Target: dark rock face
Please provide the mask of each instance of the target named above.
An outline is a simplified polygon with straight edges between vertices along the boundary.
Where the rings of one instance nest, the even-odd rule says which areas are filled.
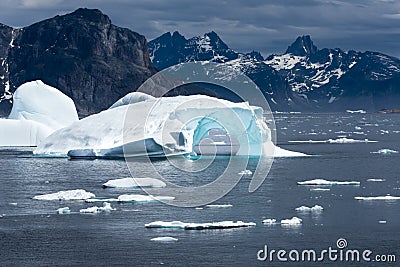
[[[400,60],[377,52],[367,52],[345,51],[338,49],[318,49],[312,41],[310,36],[300,36],[288,48],[285,54],[279,55],[271,55],[264,59],[260,53],[254,51],[247,54],[238,53],[232,50],[213,33],[208,33],[201,37],[194,37],[187,40],[178,33],[167,33],[149,43],[149,48],[153,63],[160,69],[182,62],[206,60],[221,63],[238,68],[252,79],[260,89],[268,101],[272,110],[279,110],[288,111],[292,110],[315,111],[342,111],[348,109],[363,109],[374,111],[381,109],[391,109],[400,107]],[[198,47],[208,48],[202,50]]]
[[[10,89],[11,93],[20,85],[28,81],[40,79],[44,82],[59,89],[74,100],[80,115],[86,115],[98,112],[107,108],[124,95],[135,90],[149,77],[156,72],[150,60],[146,40],[143,35],[113,25],[108,17],[98,10],[79,9],[72,13],[48,19],[18,30],[5,27],[0,29],[0,57],[7,58]],[[0,110],[3,115],[8,113],[7,101],[1,101]],[[4,82],[2,88],[0,84],[0,96],[5,90]],[[13,46],[9,45],[11,38],[13,34]]]

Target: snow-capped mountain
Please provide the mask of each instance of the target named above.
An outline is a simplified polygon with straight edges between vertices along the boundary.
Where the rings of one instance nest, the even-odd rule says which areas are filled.
[[[147,42],[144,36],[130,30],[113,25],[109,17],[99,10],[81,8],[71,13],[47,19],[20,29],[16,29],[0,24],[0,115],[8,115],[11,109],[12,95],[16,88],[25,82],[39,79],[48,84],[59,89],[73,99],[80,115],[85,115],[98,112],[107,108],[117,100],[138,87],[156,71],[149,58]]]
[[[149,42],[149,50],[153,64],[159,69],[165,68],[178,63],[192,61],[211,61],[226,64],[241,70],[246,74],[257,84],[268,100],[273,110],[319,110],[328,111],[358,108],[373,110],[398,107],[400,98],[400,60],[396,58],[375,52],[368,52],[344,51],[340,49],[318,49],[314,44],[309,36],[300,36],[289,46],[283,55],[271,55],[264,59],[260,53],[254,51],[247,54],[239,53],[232,50],[221,40],[215,32],[208,33],[203,36],[187,39],[177,32],[171,34],[167,33]]]

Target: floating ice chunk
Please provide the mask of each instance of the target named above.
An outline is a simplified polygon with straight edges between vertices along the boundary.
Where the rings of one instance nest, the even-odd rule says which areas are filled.
[[[367,200],[365,201],[372,200],[380,200],[387,201],[396,200],[400,200],[400,196],[393,196],[388,195],[384,196],[368,197],[361,197],[363,196],[355,197],[356,200]]]
[[[368,182],[383,182],[387,180],[383,179],[379,179],[373,178],[371,179],[367,179]]]
[[[99,207],[95,206],[80,210],[80,213],[97,213],[106,212],[110,212],[115,210],[115,208],[112,208],[111,204],[107,202],[104,202],[103,205],[103,207]]]
[[[245,170],[238,173],[240,175],[252,175],[253,174],[252,171],[248,170]]]
[[[351,113],[352,114],[357,113],[362,114],[366,114],[366,111],[364,110],[359,109],[361,110],[346,110],[347,113]]]
[[[205,206],[208,208],[229,208],[234,206],[230,204],[229,204],[210,204]]]
[[[169,242],[174,242],[178,241],[178,239],[173,237],[168,236],[164,236],[162,237],[158,237],[150,239],[151,241],[160,242],[166,242],[171,243]]]
[[[388,222],[385,220],[380,220],[379,223],[382,224],[386,224]]]
[[[130,194],[119,195],[118,200],[120,202],[145,202],[164,201],[170,201],[175,199],[175,197],[165,196],[156,196],[148,195]]]
[[[398,151],[390,149],[381,149],[375,152],[371,152],[371,153],[376,154],[383,154],[387,155],[391,154],[395,154],[399,153]]]
[[[254,226],[257,224],[253,222],[233,221],[226,221],[206,223],[186,223],[179,221],[166,222],[162,221],[157,221],[145,225],[146,228],[175,228],[189,230],[193,230],[216,229],[223,229],[232,228],[247,227]]]
[[[38,200],[84,200],[89,199],[95,197],[95,195],[82,189],[75,189],[77,190],[60,191],[56,193],[47,194],[34,196],[33,199]]]
[[[285,219],[281,220],[281,224],[284,225],[301,225],[302,223],[302,219],[301,219],[297,217],[293,217],[290,219]]]
[[[331,181],[323,179],[314,179],[312,180],[297,182],[298,185],[322,185],[327,186],[344,185],[356,185],[356,186],[360,185],[360,182],[356,181]]]
[[[110,180],[102,185],[104,186],[102,187],[121,188],[144,187],[164,187],[167,185],[162,181],[157,179],[151,178],[121,178],[123,179],[118,179]]]
[[[91,199],[86,199],[85,202],[90,203],[105,202],[118,202],[120,201],[116,198],[89,198]]]
[[[311,188],[310,191],[330,191],[330,188]]]
[[[57,209],[57,213],[60,214],[70,214],[71,212],[69,207],[65,207]]]
[[[265,219],[261,222],[264,224],[275,224],[277,220],[275,219]]]
[[[312,207],[302,206],[301,206],[295,209],[296,211],[301,212],[314,212],[318,213],[323,211],[323,207],[318,205],[316,205]]]

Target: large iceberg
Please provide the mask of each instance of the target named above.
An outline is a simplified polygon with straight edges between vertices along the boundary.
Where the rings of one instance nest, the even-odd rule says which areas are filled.
[[[247,102],[237,103],[202,95],[154,98],[141,93],[131,93],[125,98],[134,99],[133,103],[123,98],[109,109],[85,118],[55,132],[36,148],[34,154],[67,154],[72,157],[100,157],[111,158],[128,156],[160,156],[193,153],[198,146],[210,155],[210,148],[214,147],[214,153],[218,154],[218,147],[223,146],[223,152],[226,153],[231,137],[239,144],[232,153],[237,155],[300,156],[307,156],[304,154],[285,150],[274,146],[271,139],[271,132],[263,118],[263,108],[251,106]],[[222,135],[224,141],[214,141]],[[206,145],[201,147],[205,140]]]
[[[55,131],[59,129],[67,126],[78,120],[77,112],[74,104],[72,100],[57,89],[43,83],[41,80],[26,83],[17,88],[13,96],[13,106],[8,119],[0,119],[0,146],[36,146],[42,141]]]

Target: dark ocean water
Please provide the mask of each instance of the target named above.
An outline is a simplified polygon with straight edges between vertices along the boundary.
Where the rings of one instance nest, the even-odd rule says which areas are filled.
[[[374,255],[394,254],[400,262],[400,201],[357,201],[354,196],[400,196],[400,154],[383,155],[371,153],[383,148],[400,150],[400,114],[356,114],[338,113],[334,114],[275,114],[278,142],[281,147],[314,155],[313,157],[275,159],[268,177],[256,192],[249,194],[248,189],[251,177],[244,177],[232,191],[214,204],[232,204],[231,208],[179,208],[160,203],[112,204],[117,210],[110,213],[56,215],[57,208],[68,206],[73,212],[94,205],[79,201],[36,201],[31,199],[35,195],[79,188],[95,193],[98,197],[113,197],[126,193],[145,194],[139,189],[104,189],[100,186],[107,180],[128,177],[129,171],[124,161],[110,160],[71,161],[65,158],[30,158],[31,149],[4,148],[0,150],[0,266],[108,266],[112,265],[135,266],[308,266],[395,266],[395,263],[326,261],[316,263],[300,262],[257,261],[257,252],[266,245],[271,249],[299,250],[312,249],[318,251],[331,247],[337,249],[336,242],[339,238],[345,238],[348,244],[347,249],[371,250]],[[144,224],[159,220],[168,221],[177,220],[188,222],[207,222],[229,220],[243,220],[257,223],[256,227],[218,230],[145,229]],[[171,167],[169,162],[164,160],[154,162],[155,166],[183,185],[199,185],[213,180],[212,174],[225,167],[228,159],[220,158],[211,165],[206,176],[203,172],[186,175]],[[331,186],[329,191],[311,191],[309,186],[298,186],[297,182],[316,178],[340,181],[359,181],[361,186]],[[288,141],[337,139],[344,136],[348,138],[376,140],[376,143],[328,144],[293,143]],[[294,216],[303,218],[302,226],[295,227],[284,227],[280,225],[262,225],[264,218],[286,219]],[[312,207],[316,204],[323,206],[325,210],[321,214],[297,213],[294,208],[304,205]],[[177,238],[178,242],[170,243],[153,242],[149,239],[160,236],[171,236]],[[254,170],[257,163],[253,158],[246,169]],[[140,172],[141,164],[138,160],[135,170]],[[367,179],[385,179],[381,182],[371,182]]]

